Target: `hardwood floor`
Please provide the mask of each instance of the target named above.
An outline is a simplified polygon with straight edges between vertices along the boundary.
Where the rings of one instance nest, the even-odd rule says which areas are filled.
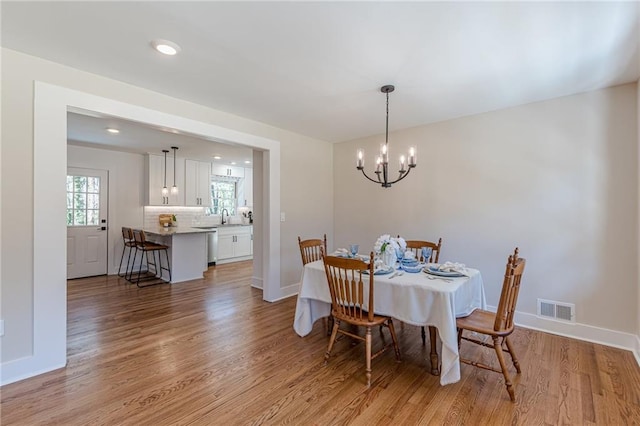
[[[511,403],[501,375],[463,364],[461,382],[443,387],[429,372],[428,346],[422,346],[419,327],[396,325],[404,362],[396,363],[392,350],[373,361],[371,389],[365,389],[364,345],[352,345],[349,339],[339,341],[327,366],[322,361],[328,340],[320,320],[310,335],[300,339],[292,329],[296,297],[273,303],[262,302],[261,291],[251,288],[251,262],[211,267],[204,280],[139,289],[116,276],[74,280],[68,283],[68,367],[1,388],[1,425],[63,424],[148,425],[288,424],[301,425],[354,424],[358,425],[411,424],[579,424],[622,425],[640,423],[640,370],[631,352],[519,328],[512,335],[523,373],[514,377],[516,403]],[[489,349],[463,344],[463,353],[497,366],[495,355]],[[379,333],[374,333],[374,349],[381,343]]]

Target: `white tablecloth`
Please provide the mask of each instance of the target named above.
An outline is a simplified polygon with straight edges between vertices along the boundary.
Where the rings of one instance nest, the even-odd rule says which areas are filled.
[[[468,268],[470,277],[455,278],[451,281],[429,279],[425,273],[412,274],[408,273],[389,279],[389,275],[375,276],[375,313],[388,316],[409,324],[420,326],[434,325],[438,330],[442,343],[441,366],[441,384],[446,385],[460,380],[460,369],[455,318],[467,316],[476,308],[485,309],[486,304],[482,278],[480,272],[474,269]],[[300,291],[298,295],[294,324],[294,329],[298,335],[303,336],[309,334],[315,321],[330,314],[331,308],[331,299],[322,260],[306,264],[302,276]]]

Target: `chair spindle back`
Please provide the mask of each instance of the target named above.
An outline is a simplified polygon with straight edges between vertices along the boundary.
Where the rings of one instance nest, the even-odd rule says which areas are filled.
[[[324,265],[332,301],[332,313],[336,318],[354,321],[373,321],[374,315],[373,309],[374,305],[374,256],[372,251],[369,264],[359,259],[342,258],[333,256],[323,256]],[[362,272],[367,270],[369,271],[368,276]]]
[[[507,263],[501,295],[496,314],[494,326],[494,331],[499,331],[512,330],[515,310],[522,276],[527,261],[523,258],[518,258],[518,248],[516,248],[513,255],[510,255]]]
[[[441,250],[442,242],[442,238],[439,238],[438,243],[431,242],[427,241],[415,240],[406,240],[407,246],[407,250],[413,251],[416,255],[416,259],[420,260],[422,255],[421,250],[422,247],[428,247],[432,249],[432,253],[429,259],[423,259],[424,262],[438,263]]]
[[[302,260],[303,266],[308,263],[322,259],[322,250],[327,251],[326,234],[325,234],[323,239],[312,239],[302,240],[298,237],[299,244]]]

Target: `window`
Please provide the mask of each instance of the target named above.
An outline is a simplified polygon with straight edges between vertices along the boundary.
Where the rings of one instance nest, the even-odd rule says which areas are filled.
[[[67,176],[67,182],[66,186],[67,192],[67,226],[94,226],[99,224],[99,215],[100,177],[72,176]]]
[[[226,209],[229,215],[233,216],[236,214],[237,198],[237,180],[230,178],[219,177],[217,176],[212,179],[211,186],[212,205],[209,209],[209,213],[212,214],[220,215],[223,209]]]

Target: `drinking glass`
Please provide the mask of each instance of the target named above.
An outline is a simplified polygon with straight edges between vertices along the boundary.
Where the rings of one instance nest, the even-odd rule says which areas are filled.
[[[430,247],[422,247],[421,249],[421,253],[423,258],[423,262],[426,263],[427,263],[431,260],[430,259],[432,252],[432,248]]]
[[[357,244],[351,244],[350,247],[350,251],[351,255],[355,257],[359,250],[359,245]]]

